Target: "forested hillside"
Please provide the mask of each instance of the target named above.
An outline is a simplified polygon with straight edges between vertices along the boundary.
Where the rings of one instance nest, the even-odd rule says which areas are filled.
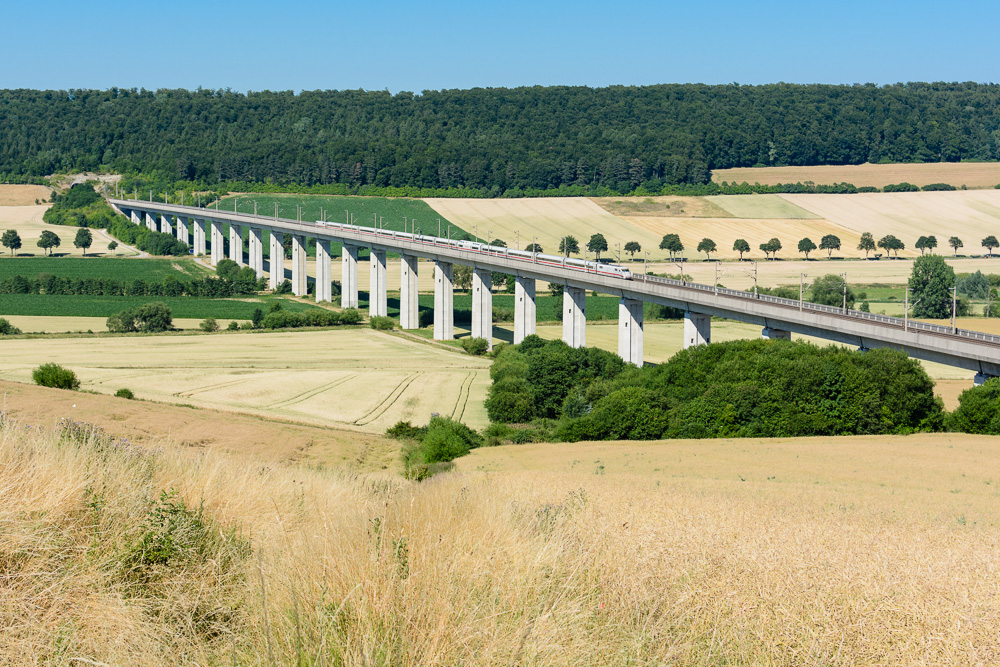
[[[211,90],[0,91],[0,177],[39,176],[59,171],[109,169],[206,182],[235,181],[392,186],[480,188],[493,195],[516,188],[553,188],[569,185],[601,186],[624,192],[646,183],[650,191],[664,184],[706,183],[710,169],[759,165],[804,165],[1000,159],[1000,85],[915,83],[880,87],[872,85],[664,85],[644,87],[546,87],[429,91],[420,95],[371,91],[264,92],[244,94]]]

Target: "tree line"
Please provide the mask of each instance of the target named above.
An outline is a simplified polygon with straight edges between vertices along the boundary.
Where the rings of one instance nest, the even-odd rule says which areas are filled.
[[[762,86],[681,84],[598,88],[558,86],[388,93],[384,91],[233,92],[226,90],[0,90],[0,172],[12,179],[28,180],[56,172],[106,169],[185,181],[271,183],[346,187],[473,189],[494,197],[510,191],[605,187],[618,192],[708,183],[710,170],[727,167],[955,161],[1000,159],[1000,86],[971,83],[909,83],[884,86],[771,84]]]

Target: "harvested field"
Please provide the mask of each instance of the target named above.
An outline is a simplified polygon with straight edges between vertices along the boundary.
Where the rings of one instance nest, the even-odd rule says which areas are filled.
[[[52,196],[52,191],[50,187],[35,185],[22,185],[0,184],[0,206],[31,206],[36,204],[36,201],[46,201]]]
[[[732,213],[708,197],[652,196],[654,197],[595,197],[590,200],[613,215],[621,217],[704,217],[711,218],[734,217]]]
[[[469,356],[432,343],[417,343],[401,337],[363,329],[312,332],[85,338],[16,339],[4,341],[4,358],[0,364],[0,378],[30,383],[32,368],[51,361],[75,370],[85,388],[109,395],[124,386],[133,390],[137,397],[166,403],[185,404],[319,425],[337,426],[361,432],[380,433],[400,419],[426,424],[432,412],[451,416],[477,428],[487,425],[482,401],[489,383],[488,360]]]
[[[988,235],[1000,235],[1000,189],[974,191],[858,194],[854,195],[780,195],[785,199],[857,234],[869,231],[877,238],[892,233],[906,244],[907,250],[899,255],[917,256],[920,252],[913,247],[918,237],[924,235],[935,235],[938,241],[937,252],[944,255],[953,253],[947,244],[949,237],[956,236],[963,240],[962,255],[982,255],[987,253],[980,245],[980,241]],[[844,254],[856,255],[855,244]]]
[[[48,205],[25,205],[21,206],[0,206],[0,232],[12,229],[17,231],[22,241],[22,247],[18,252],[18,257],[36,256],[41,257],[45,254],[36,244],[43,230],[50,230],[61,238],[61,247],[54,249],[53,255],[58,256],[66,255],[83,256],[82,250],[74,246],[73,241],[78,228],[58,225],[50,225],[44,222],[42,217]],[[115,255],[119,256],[134,255],[132,251],[123,251],[121,244],[114,254],[106,248],[113,239],[102,230],[93,229],[93,245],[87,250],[87,256],[102,255]],[[6,257],[10,257],[10,251],[5,248],[0,248]]]
[[[817,184],[851,183],[858,187],[867,186],[882,187],[886,185],[907,182],[920,186],[936,183],[947,183],[957,187],[964,185],[970,188],[991,188],[1000,183],[1000,163],[927,163],[923,164],[874,164],[831,166],[740,168],[713,170],[712,177],[713,182],[776,184],[780,183],[813,182]]]
[[[790,202],[777,195],[766,195],[744,195],[716,196],[704,197],[705,200],[713,203],[720,208],[730,213],[732,217],[747,219],[813,219],[821,217]]]

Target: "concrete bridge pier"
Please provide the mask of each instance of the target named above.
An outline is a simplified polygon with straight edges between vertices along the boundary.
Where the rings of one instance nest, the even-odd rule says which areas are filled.
[[[978,371],[974,378],[974,386],[981,386],[987,381],[996,377]]]
[[[683,350],[694,346],[710,344],[711,340],[711,316],[690,311],[686,311],[684,317],[684,329]]]
[[[151,231],[158,231],[158,226],[156,222],[155,215],[150,212],[146,212],[145,216],[147,228]]]
[[[129,213],[130,213],[130,218],[134,225],[138,225],[142,224],[140,215],[141,215],[139,211],[135,209],[131,209]]]
[[[206,255],[206,221],[202,219],[193,219],[192,227],[194,236],[194,246],[193,251],[195,256]]]
[[[262,277],[264,268],[263,257],[262,228],[250,226],[248,237],[249,247],[249,263],[258,279]]]
[[[269,285],[270,289],[275,290],[284,280],[284,248],[283,243],[284,233],[273,230],[270,230],[269,253]]]
[[[332,302],[332,286],[330,245],[330,241],[325,239],[316,239],[316,286],[315,290],[317,303],[324,302]]]
[[[434,331],[434,340],[452,340],[454,336],[453,274],[453,264],[436,260],[435,265]]]
[[[211,264],[216,265],[225,258],[224,251],[224,239],[222,223],[213,219],[211,222]]]
[[[342,273],[341,296],[341,308],[358,308],[359,303],[358,292],[358,246],[344,244],[342,250]]]
[[[762,338],[770,340],[791,340],[791,331],[783,330],[767,327],[762,330]]]
[[[400,317],[400,329],[419,329],[418,276],[418,256],[402,254],[401,263]]]
[[[160,227],[159,232],[173,235],[173,226],[171,222],[171,217],[166,214],[160,214]]]
[[[292,293],[297,296],[302,296],[307,294],[306,252],[306,236],[293,233],[292,238]]]
[[[231,223],[229,225],[229,258],[241,266],[245,265],[244,264],[242,230],[241,226]]]
[[[585,289],[581,288],[566,286],[564,290],[563,317],[563,340],[572,347],[577,348],[586,346],[586,332],[585,328],[586,322],[585,307],[586,293]]]
[[[641,367],[643,366],[643,346],[644,324],[643,302],[635,299],[621,298],[619,302],[618,353],[623,360]]]
[[[369,317],[387,316],[387,295],[386,272],[386,250],[370,248],[370,277],[369,300]]]
[[[190,245],[189,234],[189,217],[178,216],[176,219],[176,237],[178,241]]]
[[[536,292],[535,279],[520,276],[516,276],[515,289],[514,336],[513,341],[515,345],[522,342],[526,336],[536,334]]]
[[[488,268],[473,267],[472,282],[472,324],[471,337],[476,338],[483,338],[487,340],[489,349],[493,348],[492,339],[492,271]]]

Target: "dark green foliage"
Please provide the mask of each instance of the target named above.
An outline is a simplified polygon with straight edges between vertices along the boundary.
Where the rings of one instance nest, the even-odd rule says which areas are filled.
[[[808,259],[808,254],[817,248],[816,244],[809,238],[807,237],[802,239],[798,243],[798,251],[805,254],[806,258]]]
[[[372,316],[369,321],[371,328],[382,331],[390,331],[394,329],[396,324],[395,320],[391,317],[379,316]]]
[[[211,333],[219,331],[219,324],[215,318],[207,318],[199,324],[199,327],[202,331]],[[258,310],[254,312],[259,312],[259,308]]]
[[[78,390],[81,383],[74,372],[59,365],[49,362],[38,367],[32,373],[33,381],[38,385],[48,387],[73,390]]]
[[[74,246],[83,250],[85,255],[87,250],[93,243],[93,235],[90,229],[85,227],[82,227],[77,230],[74,240]]]
[[[780,241],[777,237],[773,237],[768,242],[759,245],[760,250],[764,252],[766,257],[770,256],[771,260],[776,259],[776,254],[782,249],[782,245]]]
[[[126,310],[111,316],[107,320],[107,329],[113,333],[128,333],[132,332],[155,333],[167,331],[173,329],[171,308],[162,302],[152,302],[144,304],[133,310]]]
[[[865,257],[867,258],[870,252],[876,250],[876,243],[871,232],[864,232],[860,238],[858,249],[865,251]]]
[[[708,238],[703,238],[700,242],[697,247],[697,252],[706,252],[706,259],[710,261],[710,253],[715,252],[717,248],[716,243],[712,239]]]
[[[887,193],[900,192],[916,192],[920,190],[918,186],[905,182],[897,184],[891,184],[884,186],[883,191]]]
[[[255,329],[256,328],[261,328],[262,323],[264,318],[264,314],[261,308],[256,308],[252,314],[251,321]]]
[[[121,388],[115,392],[115,396],[118,397],[127,399],[131,400],[134,399],[134,393],[130,389],[126,388]]]
[[[670,233],[663,236],[659,245],[660,250],[661,249],[667,250],[672,260],[676,254],[683,252],[684,248],[683,244],[680,239],[678,234],[674,233]]]
[[[567,257],[572,254],[576,254],[580,253],[578,240],[573,236],[569,235],[562,238],[560,240],[558,248],[559,253]]]
[[[48,229],[42,231],[39,238],[36,243],[38,247],[43,249],[46,254],[50,254],[52,248],[59,247],[61,243],[60,237]]]
[[[938,243],[936,237],[932,235],[930,236],[920,236],[914,246],[921,251],[922,256],[926,250],[932,250],[937,247]]]
[[[933,183],[925,185],[920,188],[923,191],[954,191],[957,189],[954,185],[943,183]]]
[[[749,252],[751,248],[748,242],[744,239],[737,239],[734,243],[733,250],[740,254],[740,260],[742,261],[744,253]]]
[[[844,278],[836,274],[828,274],[815,280],[810,288],[809,300],[815,303],[839,307],[844,307],[844,293],[845,287]],[[846,290],[846,307],[849,309],[853,308],[856,298],[854,291],[847,285]],[[787,298],[798,298],[797,294]]]
[[[978,270],[976,272],[959,278],[956,283],[959,293],[973,299],[985,299],[990,286],[990,282],[986,275]]]
[[[489,349],[489,342],[484,338],[463,338],[460,343],[463,349],[470,354],[476,356],[481,356],[487,353]]]
[[[571,419],[563,423],[556,433],[559,438],[567,441],[586,440],[645,440],[660,439],[667,430],[668,422],[666,407],[662,397],[651,391],[640,387],[625,387],[610,393],[596,402],[590,412],[575,419]]]
[[[350,309],[340,312],[317,308],[312,308],[299,312],[292,312],[278,308],[263,316],[259,324],[252,321],[247,323],[249,328],[277,329],[309,327],[323,327],[336,326],[344,324],[357,324],[360,320],[360,314],[355,310]],[[390,318],[386,318],[392,323],[395,322]],[[373,324],[372,328],[376,328]]]
[[[899,239],[893,235],[890,234],[883,237],[879,240],[877,246],[885,250],[887,255],[890,251],[898,258],[898,251],[905,249],[905,244]]]
[[[394,439],[409,439],[420,440],[427,431],[427,427],[414,427],[411,422],[401,420],[385,431],[387,436]]]
[[[240,327],[239,322],[233,320],[232,319],[227,326],[227,330],[230,331],[238,331]]]
[[[8,320],[4,318],[0,318],[0,335],[15,335],[23,333],[20,329],[12,325]]]
[[[1000,243],[995,235],[989,235],[981,241],[981,246],[988,250],[989,255],[992,256],[992,251],[997,248],[1000,247]]]
[[[627,241],[624,246],[624,252],[630,255],[633,260],[635,259],[635,254],[642,251],[640,243],[633,241]]]
[[[979,387],[974,387],[963,391],[959,398],[959,406],[947,419],[948,430],[960,432],[995,435],[1000,435],[1000,378],[992,378]]]
[[[599,262],[601,252],[602,253],[608,250],[608,242],[602,233],[597,233],[592,235],[587,244],[587,249],[592,253],[594,253]]]
[[[913,316],[920,318],[942,319],[950,317],[952,309],[952,296],[951,289],[956,283],[954,269],[939,255],[925,255],[915,259],[908,283],[911,292],[910,303],[914,304],[912,308]]]
[[[832,234],[827,234],[822,237],[819,247],[819,249],[828,251],[828,257],[832,256],[832,252],[835,250],[840,250],[841,244],[840,238]]]
[[[22,247],[22,241],[17,231],[13,230],[5,230],[0,238],[0,244],[11,250],[12,254]]]
[[[480,447],[483,442],[481,437],[474,431],[463,424],[446,417],[433,416],[425,429],[415,428],[407,422],[400,422],[390,429],[392,437],[415,440],[403,449],[403,458],[405,474],[410,479],[421,480],[450,467],[442,465],[467,454],[474,448]]]
[[[228,258],[223,258],[216,265],[215,271],[217,276],[224,279],[235,280],[239,272],[240,268],[239,264],[235,261]]]

